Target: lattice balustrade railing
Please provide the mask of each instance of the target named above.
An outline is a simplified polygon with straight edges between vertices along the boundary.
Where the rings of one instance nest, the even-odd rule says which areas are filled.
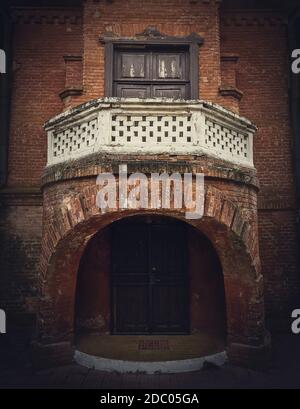
[[[215,153],[222,157],[234,160],[243,162],[248,160],[250,154],[249,145],[249,135],[239,131],[231,129],[227,126],[221,124],[206,116],[205,123],[205,138],[204,142],[206,149],[214,151]]]
[[[98,122],[96,117],[95,119],[85,122],[87,121],[70,126],[65,129],[60,130],[52,133],[52,152],[53,158],[62,158],[70,156],[81,155],[86,152],[88,153],[92,150],[95,145],[96,140],[98,131]]]
[[[130,145],[141,145],[145,144],[152,145],[160,145],[171,146],[177,143],[188,145],[192,143],[192,138],[191,115],[187,116],[180,115],[180,114],[171,116],[169,115],[138,115],[130,116],[121,114],[121,115],[112,115],[111,138],[112,145],[121,145],[125,144]]]
[[[48,166],[69,160],[79,158],[92,153],[101,152],[136,154],[157,154],[162,153],[185,154],[205,154],[245,166],[253,166],[253,135],[256,129],[249,121],[234,114],[217,105],[200,101],[144,100],[129,100],[103,99],[91,102],[64,113],[47,122],[45,126],[48,134]]]

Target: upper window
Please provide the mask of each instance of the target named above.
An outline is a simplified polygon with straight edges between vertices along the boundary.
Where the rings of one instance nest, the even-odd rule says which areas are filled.
[[[165,97],[172,98],[189,99],[191,95],[190,88],[190,62],[189,49],[182,47],[157,47],[145,46],[141,48],[115,48],[114,52],[113,73],[113,96],[128,98],[132,97],[145,98]]]
[[[149,27],[132,38],[117,38],[112,32],[108,37],[103,36],[100,40],[105,44],[105,96],[109,97],[113,96],[127,98],[157,98],[198,99],[199,95],[199,46],[203,44],[203,40],[198,34],[192,33],[185,37],[168,36],[159,32],[155,27]]]

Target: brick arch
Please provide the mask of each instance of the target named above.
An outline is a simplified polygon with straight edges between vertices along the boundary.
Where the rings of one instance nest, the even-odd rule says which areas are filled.
[[[52,343],[63,342],[72,344],[74,327],[74,313],[77,273],[80,260],[89,239],[101,229],[119,219],[139,214],[153,214],[173,217],[184,221],[198,229],[208,237],[218,253],[223,269],[225,287],[228,333],[229,353],[239,361],[240,349],[250,345],[255,350],[262,347],[265,335],[264,322],[264,310],[257,237],[255,222],[247,220],[239,206],[226,198],[224,193],[212,186],[208,186],[205,195],[205,207],[203,219],[197,220],[185,220],[183,211],[173,210],[137,210],[109,211],[102,215],[95,206],[96,200],[97,188],[86,188],[82,193],[72,194],[64,198],[59,206],[49,209],[49,221],[45,224],[42,252],[40,278],[40,295],[39,336],[42,341]]]
[[[99,220],[104,227],[106,218],[113,221],[126,216],[128,214],[134,214],[137,212],[132,210],[124,211],[112,211],[104,215],[99,213],[96,204],[97,187],[85,189],[84,193],[71,195],[64,198],[61,204],[55,208],[50,209],[50,214],[52,211],[52,220],[45,229],[43,239],[41,265],[41,289],[45,281],[49,262],[59,242],[67,237],[82,224],[89,224],[94,220]],[[217,223],[224,226],[231,231],[233,235],[243,243],[251,257],[257,273],[260,271],[260,266],[257,248],[258,247],[257,232],[248,220],[244,217],[242,212],[238,205],[229,200],[223,192],[213,186],[209,186],[206,190],[205,197],[204,218],[211,218]],[[182,218],[183,214],[176,210],[170,211],[174,217]],[[192,222],[186,221],[193,225],[197,225],[197,222]],[[143,210],[137,210],[138,213],[147,212]],[[165,208],[161,213],[167,214]],[[160,213],[158,210],[154,213]]]

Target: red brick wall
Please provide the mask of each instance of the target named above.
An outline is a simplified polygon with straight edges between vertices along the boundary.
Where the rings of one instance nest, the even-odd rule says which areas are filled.
[[[262,265],[262,271],[264,275],[265,289],[265,302],[267,322],[270,328],[289,330],[291,312],[299,305],[299,270],[297,267],[297,253],[298,249],[295,228],[295,212],[287,210],[261,210],[259,213],[259,226],[260,250]]]
[[[76,10],[52,10],[30,9],[26,11],[13,11],[15,21],[13,37],[13,73],[12,96],[9,148],[8,188],[0,192],[0,245],[1,249],[0,256],[1,273],[0,294],[1,307],[7,311],[10,337],[13,343],[25,342],[24,334],[20,335],[20,328],[35,333],[37,306],[37,288],[42,230],[42,196],[36,187],[41,186],[41,176],[46,163],[47,139],[43,127],[44,122],[52,116],[61,112],[63,105],[58,94],[65,86],[65,63],[63,58],[65,54],[82,53],[82,37],[81,12]],[[15,338],[13,332],[17,327],[18,332]]]
[[[239,57],[237,69],[237,86],[244,94],[240,104],[240,114],[247,117],[258,126],[258,130],[254,137],[254,162],[257,170],[260,183],[259,204],[259,231],[262,267],[265,280],[265,297],[268,322],[270,327],[282,327],[283,322],[288,326],[291,310],[297,307],[295,300],[295,295],[299,290],[299,275],[296,268],[297,258],[296,220],[294,183],[292,159],[292,134],[289,111],[288,94],[288,76],[289,72],[286,28],[280,15],[273,13],[256,12],[245,13],[231,11],[221,16],[221,53],[237,53]]]
[[[60,11],[44,11],[37,9],[32,11],[15,13],[19,18],[15,24],[14,33],[14,57],[13,89],[11,113],[11,125],[9,145],[9,165],[8,186],[39,186],[43,169],[46,164],[47,144],[47,138],[42,125],[51,117],[61,112],[63,105],[59,95],[65,86],[65,64],[63,56],[67,54],[82,54],[82,27],[80,19],[81,12],[76,10]],[[47,20],[40,18],[44,14],[48,16]],[[35,16],[30,20],[28,16]]]
[[[7,317],[8,333],[10,334],[12,345],[19,343],[19,338],[14,339],[14,330],[18,329],[19,333],[22,328],[25,333],[35,330],[37,306],[37,295],[38,291],[37,284],[38,266],[40,258],[42,230],[41,226],[42,216],[42,208],[36,199],[30,203],[30,198],[22,197],[17,199],[9,197],[10,205],[4,206],[0,208],[0,266],[1,271],[0,278],[0,296],[1,306],[7,313]],[[22,341],[26,342],[26,338],[23,332]]]

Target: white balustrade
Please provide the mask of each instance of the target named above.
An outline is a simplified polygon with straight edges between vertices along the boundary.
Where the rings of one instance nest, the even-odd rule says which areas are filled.
[[[207,155],[247,167],[253,167],[253,136],[256,128],[250,121],[231,112],[218,105],[202,101],[187,101],[163,99],[148,100],[107,98],[91,101],[57,116],[46,123],[45,128],[48,134],[48,166],[69,160],[81,158],[86,155],[99,152],[126,154],[160,154],[167,153],[176,154]]]

